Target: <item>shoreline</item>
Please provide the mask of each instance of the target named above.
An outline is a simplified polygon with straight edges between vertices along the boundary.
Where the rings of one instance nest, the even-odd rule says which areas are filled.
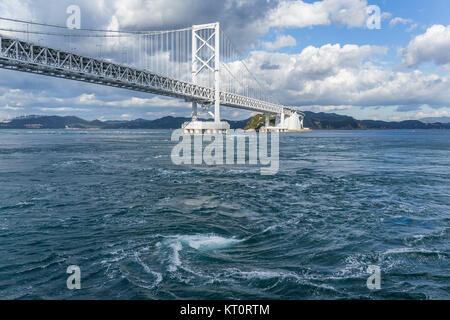
[[[181,128],[72,128],[68,129],[64,128],[4,128],[0,127],[0,131],[17,131],[21,130],[26,131],[43,131],[48,130],[73,131],[104,131],[125,130],[129,131],[146,130],[177,130]],[[369,128],[367,129],[314,129],[294,130],[283,132],[284,133],[302,133],[320,131],[343,131],[341,132],[350,131],[413,131],[450,131],[450,129],[444,128],[379,128]],[[258,131],[247,130],[241,129],[247,132],[256,132]]]

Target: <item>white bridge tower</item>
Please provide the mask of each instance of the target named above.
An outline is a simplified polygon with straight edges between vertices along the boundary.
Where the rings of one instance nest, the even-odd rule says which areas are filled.
[[[230,128],[229,123],[221,121],[220,106],[221,102],[220,71],[220,23],[211,23],[213,24],[195,25],[192,28],[192,83],[198,84],[198,78],[202,76],[202,71],[211,72],[214,76],[214,114],[210,113],[214,118],[214,122],[208,121],[199,121],[198,116],[198,102],[192,102],[192,122],[186,123],[183,127],[186,133],[203,134],[226,133]],[[208,108],[208,105],[203,106]]]

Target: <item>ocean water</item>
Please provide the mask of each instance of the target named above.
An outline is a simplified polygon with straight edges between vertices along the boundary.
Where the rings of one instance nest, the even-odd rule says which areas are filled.
[[[181,167],[171,164],[170,153],[174,144],[170,140],[171,131],[0,131],[0,299],[450,299],[450,131],[323,131],[281,135],[280,172],[274,176],[261,176],[258,167],[236,166],[206,167]],[[66,288],[67,268],[77,264],[81,270],[81,290],[71,291]],[[370,264],[381,268],[381,290],[370,291],[366,284]]]

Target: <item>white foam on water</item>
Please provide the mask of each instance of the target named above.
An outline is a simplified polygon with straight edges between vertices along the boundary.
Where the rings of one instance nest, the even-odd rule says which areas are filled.
[[[407,247],[397,248],[389,249],[383,252],[376,252],[369,254],[357,254],[348,256],[344,262],[345,266],[340,270],[334,273],[333,276],[327,277],[329,279],[358,278],[368,277],[367,269],[369,265],[377,265],[386,273],[405,264],[406,258],[402,255],[419,255],[428,254],[440,260],[444,260],[445,258],[441,252],[421,248]]]
[[[208,251],[225,249],[245,240],[240,240],[233,238],[226,238],[211,234],[205,235],[182,235],[172,236],[156,244],[156,249],[160,252],[164,247],[169,249],[168,257],[165,253],[166,258],[164,258],[168,263],[167,270],[170,272],[175,272],[180,268],[188,272],[195,274],[198,274],[192,270],[185,264],[183,264],[181,257],[181,253],[184,248],[189,248],[201,251]]]
[[[180,242],[175,242],[170,245],[171,249],[172,247],[173,253],[170,258],[170,263],[167,271],[174,272],[181,266],[180,254],[179,254],[182,249],[182,246]]]
[[[0,230],[7,230],[9,227],[7,219],[2,219],[2,221],[0,221]]]
[[[208,235],[182,236],[178,238],[181,243],[187,245],[193,249],[205,251],[212,250],[224,249],[232,246],[238,243],[244,241],[233,238],[226,238],[218,236],[213,234]]]
[[[111,244],[106,246],[106,251],[104,252],[104,256],[100,263],[105,269],[106,276],[110,279],[115,278],[120,275],[121,271],[120,264],[128,260],[133,259],[138,263],[144,268],[146,272],[153,273],[151,269],[144,263],[140,260],[139,256],[149,252],[151,248],[144,243],[131,241],[125,243],[115,244]],[[162,236],[158,234],[148,236],[155,239]],[[155,277],[159,280],[159,275],[155,272]]]
[[[422,248],[406,247],[402,247],[404,248],[400,248],[390,249],[381,254],[387,256],[391,255],[412,254],[429,254],[436,255],[436,256],[439,260],[443,260],[444,258],[441,252],[439,251],[429,250]]]
[[[311,280],[321,280],[320,278],[304,274],[305,275],[298,274],[294,272],[286,271],[255,270],[249,271],[242,271],[238,269],[227,269],[225,279],[236,278],[249,281],[258,280],[275,280],[277,281],[270,286],[263,289],[265,290],[269,290],[275,287],[280,283],[284,281],[292,281],[299,284],[307,285],[319,288],[336,291],[336,290],[333,286],[323,283],[316,283]]]
[[[347,257],[344,262],[345,266],[341,269],[339,271],[335,272],[333,276],[329,276],[326,278],[335,280],[337,279],[354,278],[358,278],[365,277],[367,273],[367,268],[370,264],[367,257],[363,255],[358,254],[352,255]]]
[[[418,245],[422,245],[426,243],[431,241],[438,240],[443,237],[444,237],[446,233],[449,228],[447,226],[446,228],[440,229],[427,234],[420,234],[407,237],[403,239],[403,242],[409,247],[413,247]]]
[[[147,289],[152,289],[156,287],[162,282],[163,278],[162,274],[158,272],[151,270],[148,265],[143,262],[139,256],[139,255],[136,251],[135,256],[136,260],[143,268],[147,273],[151,274],[155,277],[155,281],[150,286],[146,286]]]
[[[213,207],[214,199],[214,197],[210,196],[200,196],[196,198],[190,198],[182,200],[184,205],[192,207],[200,207],[204,206]]]
[[[283,272],[265,271],[239,271],[239,275],[249,280],[255,279],[264,280],[276,278],[275,279],[281,278],[279,279],[291,278],[299,281],[299,277],[295,274],[287,273]]]

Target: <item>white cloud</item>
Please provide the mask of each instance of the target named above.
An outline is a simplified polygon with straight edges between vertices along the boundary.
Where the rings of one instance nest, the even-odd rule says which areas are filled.
[[[124,0],[118,1],[110,0],[106,0],[106,2],[111,9],[109,11],[108,26],[113,29],[143,29],[148,30],[178,28],[191,26],[197,24],[203,24],[218,21],[222,22],[222,27],[231,38],[238,44],[247,46],[254,42],[256,38],[266,31],[261,29],[254,23],[264,18],[269,10],[277,5],[277,1],[255,0],[207,0],[171,0],[169,5],[168,0]]]
[[[190,107],[186,102],[178,100],[172,99],[162,98],[157,96],[150,98],[144,98],[132,97],[128,99],[105,102],[99,102],[105,106],[122,107]]]
[[[96,98],[95,94],[89,94],[83,93],[82,95],[78,97],[79,102],[80,104],[89,105],[94,105],[98,103],[98,101]]]
[[[42,95],[44,94],[37,94],[31,90],[9,89],[8,90],[4,90],[4,92],[0,94],[0,104],[4,104],[9,106],[8,110],[12,110],[10,104],[15,104],[12,106],[16,108],[20,107],[23,108],[37,105],[38,104],[45,104],[50,102],[54,102],[52,97],[49,97],[48,94]]]
[[[29,2],[28,1],[16,0],[2,0],[2,2],[0,8],[0,15],[1,17],[12,18],[17,18],[17,16],[18,12],[21,16],[21,18],[32,20],[33,18],[33,10],[32,10]]]
[[[389,24],[392,26],[394,26],[398,24],[405,24],[403,25],[409,24],[413,22],[411,19],[407,19],[399,17],[396,17],[392,19]]]
[[[406,49],[402,50],[404,63],[408,66],[413,67],[417,66],[425,62],[433,62],[438,65],[442,65],[450,63],[450,26],[434,25],[432,27],[428,28],[426,32],[414,38],[409,44]]]
[[[328,11],[323,7],[323,2],[307,3],[300,1],[290,2],[284,1],[279,4],[280,5],[269,14],[269,25],[273,27],[306,27],[316,25],[327,25],[331,23]]]
[[[431,110],[421,111],[415,114],[414,117],[415,119],[430,118],[434,118],[445,117],[450,116],[450,111],[447,109],[441,109],[437,110]]]
[[[124,99],[110,100],[103,100],[92,93],[83,93],[83,94],[73,99],[68,99],[65,101],[69,101],[73,104],[82,106],[89,105],[112,107],[127,107],[131,108],[154,107],[190,107],[188,103],[179,100],[167,98],[156,96],[149,98],[132,97]]]
[[[45,112],[66,112],[83,111],[90,111],[87,109],[78,108],[66,107],[61,107],[57,108],[38,108],[38,110]]]
[[[329,44],[318,48],[310,46],[306,48],[299,54],[285,54],[260,51],[251,53],[247,61],[251,70],[256,70],[256,76],[267,84],[273,95],[277,96],[282,103],[290,105],[307,106],[315,105],[324,106],[368,106],[387,106],[431,104],[437,106],[447,105],[450,100],[450,77],[433,74],[429,74],[416,70],[409,72],[403,72],[392,70],[378,63],[379,57],[387,53],[387,48],[374,46],[340,45],[333,45]],[[277,65],[279,68],[260,68],[264,65]]]
[[[301,1],[281,1],[276,9],[273,9],[268,16],[270,27],[308,27],[320,25],[329,25],[333,23],[350,27],[365,27],[368,16],[368,4],[366,0],[326,0],[309,3]]]
[[[171,0],[170,3],[166,0],[104,0],[100,1],[78,0],[77,4],[82,8],[82,27],[102,29],[120,30],[142,30],[171,29],[218,21],[222,22],[222,27],[229,37],[242,49],[256,43],[257,38],[267,32],[270,27],[306,27],[335,24],[353,27],[365,27],[368,5],[367,0],[326,0],[311,2],[302,1],[274,0]],[[11,17],[54,24],[64,25],[67,18],[66,9],[68,5],[73,4],[73,0],[36,0],[32,1],[14,0],[3,0],[0,9],[1,15]],[[79,42],[78,47],[83,47],[87,45]],[[96,47],[90,48],[95,52]]]
[[[23,110],[23,108],[19,107],[15,107],[8,105],[7,104],[4,108],[5,110],[9,110],[16,111]]]
[[[352,109],[354,107],[350,105],[342,105],[338,106],[330,105],[328,106],[307,106],[302,109],[304,110],[308,110],[316,112],[332,112]]]
[[[393,27],[397,25],[403,25],[408,26],[407,30],[405,31],[410,32],[412,31],[418,27],[418,24],[416,23],[411,19],[407,19],[399,17],[394,17],[389,23],[390,26]]]
[[[265,42],[261,45],[265,50],[274,51],[279,50],[286,47],[292,47],[297,45],[296,39],[293,37],[289,35],[279,35],[274,42]]]

